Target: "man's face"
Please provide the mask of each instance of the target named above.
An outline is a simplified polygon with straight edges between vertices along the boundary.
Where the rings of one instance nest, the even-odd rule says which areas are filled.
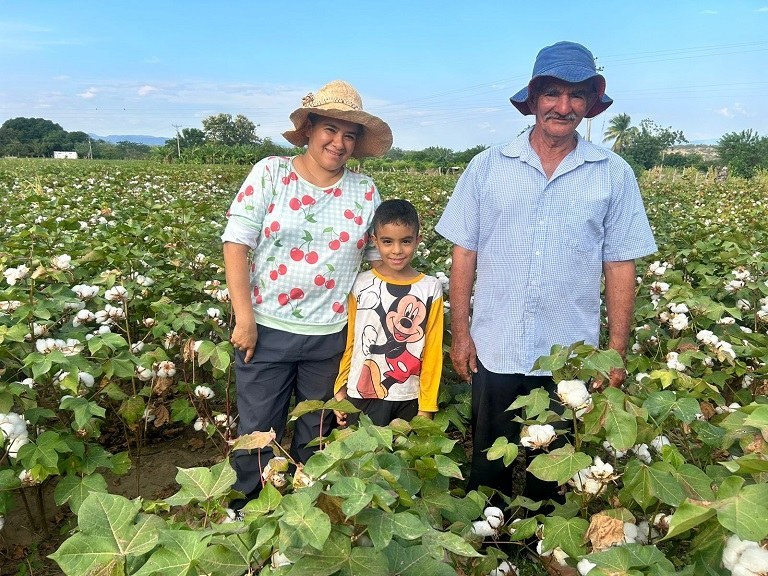
[[[556,79],[544,79],[541,86],[536,91],[536,98],[529,104],[536,117],[536,126],[542,130],[548,136],[556,138],[571,137],[581,121],[594,103],[596,98],[592,81],[587,81],[576,84],[567,83]]]

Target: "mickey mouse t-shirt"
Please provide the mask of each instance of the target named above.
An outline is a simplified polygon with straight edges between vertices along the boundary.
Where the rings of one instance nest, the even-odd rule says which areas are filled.
[[[358,275],[347,301],[349,316],[347,343],[334,389],[335,393],[346,385],[347,396],[357,398],[375,398],[391,401],[404,401],[418,399],[419,411],[437,412],[437,400],[442,369],[443,303],[442,285],[437,278],[422,274],[408,281],[389,279],[372,270]]]

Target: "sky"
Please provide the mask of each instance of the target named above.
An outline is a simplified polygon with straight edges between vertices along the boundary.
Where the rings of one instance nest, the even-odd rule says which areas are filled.
[[[171,138],[182,128],[202,128],[202,119],[218,113],[243,114],[257,125],[257,134],[287,146],[280,133],[292,128],[288,117],[307,93],[336,78],[348,81],[362,94],[364,109],[391,124],[395,146],[411,151],[437,145],[457,151],[508,142],[533,122],[510,105],[508,98],[529,82],[537,51],[562,39],[583,43],[595,55],[615,104],[578,130],[599,144],[612,116],[628,113],[634,126],[647,117],[661,126],[682,131],[690,143],[715,143],[723,134],[750,129],[765,137],[768,133],[768,0],[616,0],[525,2],[510,0],[439,1],[397,0],[335,3],[299,0],[246,1],[152,0],[0,0],[0,123],[15,117],[46,118],[69,130],[103,135],[136,134]]]

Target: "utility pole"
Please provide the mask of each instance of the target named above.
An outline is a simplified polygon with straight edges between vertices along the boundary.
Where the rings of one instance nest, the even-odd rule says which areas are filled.
[[[89,159],[93,159],[92,150],[91,139],[89,135],[88,140],[88,154],[87,158]]]
[[[177,150],[178,158],[180,158],[180,139],[179,128],[182,126],[173,124],[172,125],[176,130],[177,138]]]

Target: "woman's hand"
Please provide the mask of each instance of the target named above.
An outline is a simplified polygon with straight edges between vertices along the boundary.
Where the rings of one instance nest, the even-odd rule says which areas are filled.
[[[244,351],[244,362],[249,363],[255,353],[255,349],[258,338],[258,330],[255,321],[251,322],[241,322],[237,321],[231,335],[230,340],[236,350]]]

